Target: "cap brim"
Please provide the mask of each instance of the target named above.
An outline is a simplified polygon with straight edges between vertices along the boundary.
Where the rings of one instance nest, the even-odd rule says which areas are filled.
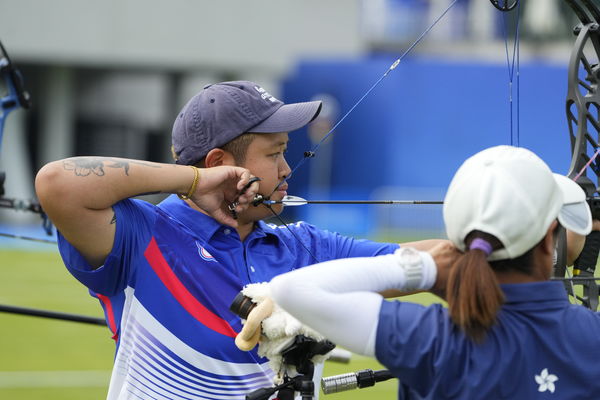
[[[585,193],[581,187],[574,181],[562,175],[554,174],[555,180],[561,190],[563,197],[563,205],[559,212],[558,219],[562,226],[571,231],[584,236],[590,234],[592,227],[592,219],[591,212],[587,203]]]
[[[271,133],[288,132],[296,130],[306,125],[317,117],[321,109],[322,101],[313,101],[311,102],[285,104],[281,107],[265,120],[248,130],[248,132],[257,133]]]

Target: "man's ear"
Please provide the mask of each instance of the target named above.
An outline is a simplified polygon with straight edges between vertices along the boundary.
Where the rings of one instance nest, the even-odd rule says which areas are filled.
[[[230,165],[235,166],[235,161],[231,153],[219,148],[216,148],[209,151],[205,158],[205,165],[207,168],[226,165]]]

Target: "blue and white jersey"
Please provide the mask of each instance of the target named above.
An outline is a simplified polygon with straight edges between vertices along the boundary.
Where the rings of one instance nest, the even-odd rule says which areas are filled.
[[[59,234],[59,249],[69,271],[99,299],[104,309],[107,322],[117,343],[115,362],[107,399],[244,399],[246,394],[256,389],[271,386],[273,375],[266,360],[257,355],[256,350],[244,352],[235,347],[234,338],[241,328],[241,320],[228,309],[231,303],[245,284],[268,281],[274,276],[316,262],[287,229],[259,222],[253,232],[242,243],[236,231],[191,208],[175,196],[171,196],[158,206],[137,200],[125,200],[113,206],[116,216],[116,232],[113,248],[104,265],[94,271],[76,250]],[[320,230],[310,224],[298,223],[289,227],[320,261],[346,257],[369,256],[394,252],[399,246],[354,239]]]
[[[537,283],[501,285],[506,301],[498,315],[498,321],[481,344],[477,344],[470,340],[451,322],[446,309],[437,304],[429,307],[402,302],[383,302],[380,312],[376,342],[376,356],[381,363],[411,389],[403,387],[398,398],[422,399],[600,399],[600,315],[581,306],[569,304],[562,282],[535,282]]]

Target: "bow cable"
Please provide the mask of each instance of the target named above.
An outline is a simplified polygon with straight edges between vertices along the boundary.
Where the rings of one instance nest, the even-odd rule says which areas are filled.
[[[509,99],[510,133],[510,144],[519,148],[519,139],[520,117],[519,113],[520,105],[520,48],[519,44],[520,40],[519,28],[520,16],[520,2],[516,2],[512,7],[504,10],[500,8],[498,9],[503,11],[502,24],[508,73]],[[516,5],[516,22],[513,47],[512,52],[512,57],[509,56],[507,17],[507,12],[515,8]],[[513,103],[513,86],[515,70],[516,63],[516,82],[515,86],[516,96],[516,104]],[[513,111],[516,107],[516,132],[513,131],[515,124],[513,120]]]

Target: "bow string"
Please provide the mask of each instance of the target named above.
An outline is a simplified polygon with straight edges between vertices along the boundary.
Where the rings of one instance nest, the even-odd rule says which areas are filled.
[[[324,136],[311,150],[304,152],[303,158],[291,169],[290,176],[310,158],[314,158],[320,146],[331,137],[338,127],[373,91],[401,62],[405,56],[411,52],[433,28],[452,8],[459,0],[453,0],[445,9],[417,38],[390,66],[376,82],[369,88]],[[288,178],[284,177],[267,196],[258,195],[253,202],[254,206],[262,205],[268,208],[276,219],[283,225],[302,247],[312,258],[316,263],[321,262],[310,250],[298,236],[289,227],[277,212],[272,209],[271,205],[279,202],[272,202],[270,198]],[[513,1],[518,2],[518,0]]]

